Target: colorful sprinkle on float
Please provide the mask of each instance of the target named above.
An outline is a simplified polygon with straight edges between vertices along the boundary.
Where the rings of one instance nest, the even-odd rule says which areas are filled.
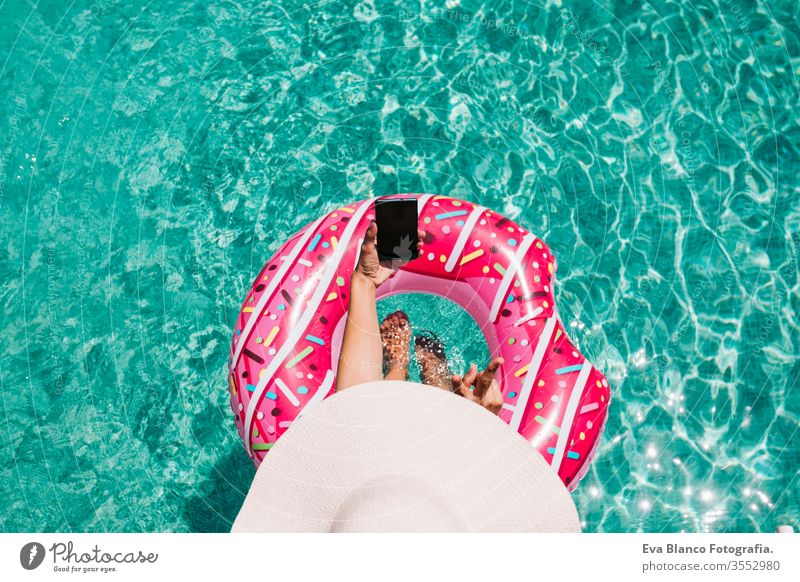
[[[571,491],[587,471],[605,425],[610,394],[607,379],[573,346],[556,311],[553,290],[557,261],[543,241],[509,219],[483,207],[450,197],[423,194],[396,196],[418,198],[420,227],[426,231],[425,254],[401,268],[398,274],[378,289],[378,299],[399,293],[420,292],[443,296],[461,305],[480,324],[492,356],[502,356],[505,361],[497,376],[505,401],[499,417],[531,443],[550,464]],[[294,234],[264,266],[246,297],[235,326],[229,361],[229,391],[236,424],[249,454],[257,466],[275,442],[301,414],[332,393],[348,304],[348,283],[358,258],[357,252],[370,221],[374,219],[374,198],[334,210]]]

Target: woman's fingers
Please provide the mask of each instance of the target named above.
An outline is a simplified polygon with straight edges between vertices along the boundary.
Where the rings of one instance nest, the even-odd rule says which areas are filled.
[[[472,362],[467,372],[463,377],[462,384],[468,389],[474,385],[478,374],[477,371],[477,366]]]
[[[491,412],[498,415],[503,406],[503,398],[497,382],[493,381],[489,389],[482,399],[481,404]]]
[[[376,221],[372,221],[369,226],[365,234],[363,242],[364,245],[368,245],[375,244],[378,229]]]
[[[483,372],[479,375],[475,389],[475,393],[477,397],[482,398],[488,391],[491,386],[494,379],[494,376],[497,370],[504,362],[503,358],[497,357],[492,360]]]
[[[426,233],[424,230],[418,229],[417,234],[418,234],[417,247],[418,255],[421,255],[423,253],[424,245],[424,238],[426,237]]]

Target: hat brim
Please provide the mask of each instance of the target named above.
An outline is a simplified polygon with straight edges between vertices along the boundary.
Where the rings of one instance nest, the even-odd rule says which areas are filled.
[[[424,531],[529,532],[580,532],[578,513],[567,490],[538,452],[524,439],[489,411],[459,396],[425,385],[410,382],[382,381],[353,386],[324,400],[314,409],[304,413],[276,443],[258,469],[246,499],[233,525],[232,532]],[[355,502],[360,507],[355,512],[348,509]]]

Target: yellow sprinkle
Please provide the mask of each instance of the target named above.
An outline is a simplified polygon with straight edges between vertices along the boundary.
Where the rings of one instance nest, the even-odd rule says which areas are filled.
[[[262,281],[268,281],[269,279],[269,275],[265,275],[262,277]]]
[[[336,236],[332,236],[331,240],[331,244],[334,249],[337,247],[338,241],[337,237]]]
[[[484,274],[488,273],[490,269],[489,268],[488,266],[484,266],[482,269],[482,271]]]
[[[326,302],[329,302],[337,298],[337,293],[334,292],[330,292],[326,299]]]
[[[596,382],[596,386],[598,387],[602,387],[602,384],[600,380],[597,380]]]
[[[524,366],[515,372],[515,377],[519,377],[526,373],[528,369],[528,367],[530,366],[526,365]]]
[[[264,369],[263,367],[259,372],[259,379],[262,378],[266,371],[265,367]]]
[[[277,334],[280,328],[276,326],[270,331],[268,335],[264,344],[265,347],[268,347],[272,342]]]
[[[229,378],[229,386],[233,394],[236,395],[236,390],[235,383],[233,380],[233,375],[229,375],[228,380]]]
[[[542,304],[544,308],[548,308],[549,306],[549,304],[546,300],[542,302]]]
[[[254,308],[252,307],[246,307],[241,311],[244,313],[252,313],[254,310]]]
[[[544,386],[545,384],[544,380],[540,379],[538,382],[538,386]]]
[[[339,211],[346,212],[352,214],[354,213],[354,210],[348,207],[343,207],[337,210]]]
[[[548,263],[548,270],[551,275],[553,272],[553,265],[552,263]]]
[[[440,262],[445,262],[447,259],[446,255],[442,254],[439,258]]]
[[[463,265],[483,255],[485,250],[479,249],[475,251],[464,256],[460,261],[460,265]]]
[[[431,218],[426,216],[423,220],[423,221],[425,224],[429,224],[431,222]]]
[[[580,432],[579,437],[580,440],[585,440],[585,434],[584,432]]]

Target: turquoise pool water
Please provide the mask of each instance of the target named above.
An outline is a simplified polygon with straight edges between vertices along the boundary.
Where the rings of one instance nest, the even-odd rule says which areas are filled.
[[[798,337],[800,226],[798,87],[800,30],[796,2],[724,0],[686,3],[448,1],[443,8],[398,1],[326,2],[134,2],[49,2],[0,4],[0,391],[0,511],[2,530],[215,531],[228,530],[254,473],[232,424],[224,375],[232,322],[255,273],[288,234],[329,208],[371,195],[407,191],[452,194],[497,209],[545,238],[560,260],[557,297],[561,315],[584,353],[605,371],[615,393],[601,453],[574,496],[588,531],[769,531],[781,523],[799,526],[800,341]],[[397,297],[380,306],[383,311],[400,306],[444,336],[459,363],[486,356],[465,315],[447,307],[432,321],[430,305]]]

